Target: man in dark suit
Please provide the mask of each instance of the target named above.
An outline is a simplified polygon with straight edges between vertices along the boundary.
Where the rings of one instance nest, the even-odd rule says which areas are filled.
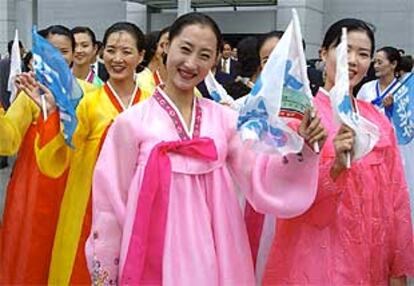
[[[229,42],[224,41],[222,47],[222,53],[221,58],[219,62],[218,69],[219,70],[224,73],[229,74],[233,79],[237,76],[236,73],[236,66],[237,62],[231,58],[232,48]]]
[[[9,108],[10,104],[10,93],[8,90],[8,83],[10,71],[11,57],[11,53],[12,49],[13,41],[9,41],[8,46],[8,56],[1,60],[0,61],[0,102],[3,108],[6,110]],[[7,157],[0,156],[0,169],[4,168],[8,166]],[[19,40],[20,54],[23,55],[24,49],[22,44]]]
[[[219,54],[217,58],[216,64],[211,70],[217,82],[224,86],[228,83],[233,81],[234,79],[229,74],[222,72],[219,68],[221,60],[221,54]],[[203,97],[207,98],[212,99],[209,93],[205,84],[204,80],[197,85],[197,89],[199,90]]]

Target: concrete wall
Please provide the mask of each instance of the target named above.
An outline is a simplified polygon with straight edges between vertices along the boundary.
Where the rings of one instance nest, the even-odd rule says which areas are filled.
[[[38,24],[39,28],[44,28],[53,24],[60,24],[65,25],[71,28],[78,25],[91,27],[96,34],[98,39],[101,39],[107,27],[117,21],[125,21],[126,17],[126,3],[119,0],[39,0],[38,17]]]
[[[301,22],[303,35],[307,44],[307,57],[315,57],[325,31],[330,24],[344,17],[358,17],[374,24],[376,28],[377,47],[388,45],[394,45],[404,49],[409,53],[414,53],[414,38],[411,33],[414,29],[414,1],[409,0],[284,0],[279,0],[277,8],[273,7],[259,8],[259,12],[246,9],[240,9],[236,12],[231,9],[211,9],[205,12],[216,20],[224,33],[264,33],[274,29],[285,29],[291,14],[290,10],[294,6],[298,11]],[[166,11],[161,14],[152,14],[147,20],[147,10],[145,6],[136,3],[119,0],[38,0],[38,27],[42,28],[52,24],[63,24],[72,27],[76,25],[87,25],[96,31],[98,38],[102,38],[105,29],[115,21],[126,20],[134,22],[145,32],[149,30],[157,30],[172,23],[176,16],[176,11]],[[36,19],[32,19],[32,2],[37,0],[0,0],[0,53],[4,54],[6,50],[6,44],[13,36],[15,27],[19,29],[22,40],[26,45],[30,47],[30,27]]]
[[[376,29],[375,35],[376,39],[376,47],[381,47],[386,45],[390,45],[405,49],[410,54],[414,54],[414,39],[413,35],[414,27],[414,1],[410,0],[395,0],[391,1],[385,0],[349,0],[345,1],[341,0],[325,0],[325,15],[324,22],[325,30],[334,22],[345,17],[354,17],[362,19],[373,24]]]
[[[0,52],[3,58],[7,53],[7,41],[14,39],[14,33],[16,26],[16,18],[15,9],[16,11],[15,1],[11,0],[0,0]]]
[[[278,0],[277,21],[277,28],[284,31],[292,18],[292,7],[297,10],[301,26],[302,36],[306,43],[306,56],[309,58],[314,58],[318,56],[318,52],[323,34],[324,6],[324,2],[329,2],[329,0]]]
[[[213,18],[217,22],[223,33],[264,33],[272,30],[276,28],[276,10],[274,9],[266,11],[265,10],[259,11],[250,11],[244,10],[232,11],[214,11],[210,10],[200,10]],[[176,17],[176,12],[172,11],[156,14],[152,14],[151,19],[151,26],[152,30],[159,30],[166,26],[170,25]]]
[[[126,20],[130,22],[135,23],[145,34],[147,31],[147,9],[145,5],[142,5],[138,3],[131,2],[127,2],[126,9]]]

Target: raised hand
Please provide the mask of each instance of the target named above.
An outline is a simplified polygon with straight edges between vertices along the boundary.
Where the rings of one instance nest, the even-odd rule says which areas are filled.
[[[393,103],[393,95],[387,95],[383,100],[383,102],[382,103],[385,108],[386,108],[392,105]]]
[[[351,128],[347,126],[342,124],[335,137],[333,141],[335,152],[335,160],[333,165],[331,169],[331,178],[336,179],[343,170],[347,168],[347,164],[348,156],[352,157],[354,152],[355,134]]]
[[[35,76],[33,72],[26,73],[22,73],[16,77],[15,83],[17,88],[21,90],[27,94],[42,110],[45,108],[45,111],[48,115],[56,110],[56,104],[53,96],[49,89],[45,86],[37,81],[36,82]]]
[[[316,142],[320,150],[326,141],[328,134],[321,122],[321,120],[318,116],[316,111],[312,109],[307,109],[305,112],[304,117],[301,122],[298,132],[306,141],[309,145],[313,147]]]

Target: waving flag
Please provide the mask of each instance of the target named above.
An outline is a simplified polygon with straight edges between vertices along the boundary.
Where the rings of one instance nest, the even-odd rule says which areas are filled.
[[[37,33],[35,28],[33,28],[32,33],[34,68],[36,79],[50,90],[54,97],[57,106],[59,110],[60,120],[63,126],[63,131],[65,140],[68,145],[72,146],[72,137],[77,125],[77,120],[75,111],[78,104],[83,95],[83,92],[70,70],[70,69],[59,50],[54,47],[46,40]]]
[[[223,87],[215,78],[212,72],[210,71],[204,80],[204,82],[209,93],[213,100],[219,103],[230,106],[233,109],[237,111],[240,109],[240,103],[232,98]]]
[[[253,140],[257,149],[262,151],[275,152],[284,155],[291,153],[299,153],[302,149],[304,140],[294,131],[288,127],[286,122],[279,115],[301,119],[306,108],[310,107],[312,103],[311,98],[311,93],[306,71],[306,63],[303,51],[302,38],[299,21],[296,11],[293,9],[293,18],[282,38],[270,55],[269,59],[242,107],[241,108],[238,123],[238,128],[243,140]]]
[[[11,92],[10,99],[10,104],[15,100],[17,91],[16,87],[14,83],[16,76],[22,72],[21,67],[21,59],[19,43],[18,30],[16,29],[15,33],[15,37],[13,42],[11,54],[10,73],[8,81],[8,86],[7,91]]]
[[[405,145],[409,143],[413,140],[414,136],[414,77],[412,72],[405,78],[400,87],[394,93],[394,110],[392,120],[396,133],[399,145]]]
[[[331,104],[336,120],[338,124],[342,123],[352,128],[355,132],[354,158],[355,160],[359,159],[370,152],[377,142],[379,138],[379,130],[377,126],[361,116],[356,112],[354,110],[349,92],[348,58],[347,49],[348,49],[347,40],[347,32],[345,27],[342,32],[341,42],[336,49],[336,67],[335,84],[330,93]]]

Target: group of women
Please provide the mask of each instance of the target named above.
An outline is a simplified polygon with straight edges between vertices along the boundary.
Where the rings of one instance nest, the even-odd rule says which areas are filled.
[[[137,78],[134,72],[144,57],[144,34],[133,23],[117,22],[106,30],[103,41],[103,59],[110,78],[103,84],[90,68],[86,54],[94,53],[95,36],[89,29],[78,27],[71,31],[61,26],[54,26],[42,31],[42,35],[61,51],[70,66],[75,54],[72,70],[85,93],[76,110],[78,125],[73,137],[73,148],[66,145],[59,121],[59,111],[49,90],[38,83],[31,73],[22,74],[16,83],[22,91],[7,112],[0,108],[0,155],[19,154],[7,192],[6,208],[0,235],[0,284],[103,285],[256,285],[254,251],[237,195],[242,194],[256,212],[277,216],[276,233],[260,283],[267,285],[297,284],[302,285],[405,285],[407,276],[414,276],[414,245],[408,193],[394,133],[388,119],[370,103],[352,99],[353,106],[360,114],[381,128],[380,140],[368,155],[347,168],[346,156],[354,150],[355,134],[348,126],[335,126],[328,94],[335,83],[335,50],[344,27],[348,29],[348,50],[350,93],[367,72],[374,50],[374,36],[368,24],[356,19],[344,19],[329,27],[322,45],[322,57],[326,64],[326,82],[315,97],[316,116],[311,117],[309,111],[296,129],[306,142],[300,155],[292,154],[285,157],[254,152],[251,142],[242,142],[237,132],[237,113],[227,107],[198,96],[196,87],[217,62],[221,45],[221,32],[214,20],[203,14],[194,12],[181,16],[158,39],[157,59]],[[280,38],[269,35],[258,48],[262,66]],[[40,116],[40,91],[45,95],[47,103],[47,120]],[[316,154],[310,147],[318,143],[322,153]]]

